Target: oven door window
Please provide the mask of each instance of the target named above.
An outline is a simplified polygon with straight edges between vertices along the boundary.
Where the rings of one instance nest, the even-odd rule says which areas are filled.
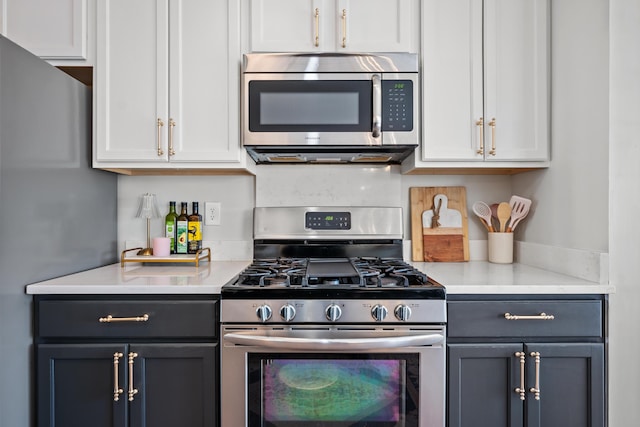
[[[384,427],[418,427],[419,354],[410,354],[304,354],[250,353],[248,357],[248,397],[249,425],[270,427],[305,426],[341,427],[351,426]]]
[[[372,82],[367,80],[257,80],[249,82],[249,130],[253,132],[370,132],[372,128]]]

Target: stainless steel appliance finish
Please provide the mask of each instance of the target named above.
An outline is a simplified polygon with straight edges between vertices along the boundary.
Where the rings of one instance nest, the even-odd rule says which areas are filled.
[[[333,53],[315,54],[274,54],[259,53],[244,55],[242,94],[242,126],[243,143],[252,157],[259,163],[357,163],[398,163],[412,153],[419,141],[419,84],[417,55],[406,53],[372,54],[339,54]]]
[[[422,427],[443,427],[445,422],[445,363],[446,309],[444,288],[402,260],[402,210],[398,208],[363,207],[295,207],[291,208],[256,208],[254,214],[255,260],[235,281],[223,286],[221,293],[222,425],[245,426],[297,426],[318,425],[333,427],[352,425]]]

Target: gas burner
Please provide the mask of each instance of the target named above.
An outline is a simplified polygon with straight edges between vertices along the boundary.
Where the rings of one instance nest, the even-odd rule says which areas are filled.
[[[240,274],[237,284],[243,286],[301,288],[405,288],[430,286],[427,276],[401,260],[375,257],[353,257],[355,258],[325,260],[301,258],[289,258],[263,259],[257,260]]]

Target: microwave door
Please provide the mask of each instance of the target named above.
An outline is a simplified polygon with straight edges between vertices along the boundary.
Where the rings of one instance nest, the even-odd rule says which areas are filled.
[[[245,74],[244,93],[245,104],[243,130],[244,144],[248,146],[257,145],[290,146],[344,146],[349,145],[378,146],[382,144],[382,86],[380,74],[358,73],[343,74],[319,73],[292,73],[282,74],[268,73],[266,74]]]

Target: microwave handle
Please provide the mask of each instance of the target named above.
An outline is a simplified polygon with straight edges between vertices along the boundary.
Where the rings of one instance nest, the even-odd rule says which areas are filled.
[[[372,136],[375,138],[379,138],[381,134],[381,124],[382,120],[381,116],[382,104],[382,90],[381,77],[377,74],[372,75],[373,99],[373,106],[372,111],[373,115],[372,120]]]

